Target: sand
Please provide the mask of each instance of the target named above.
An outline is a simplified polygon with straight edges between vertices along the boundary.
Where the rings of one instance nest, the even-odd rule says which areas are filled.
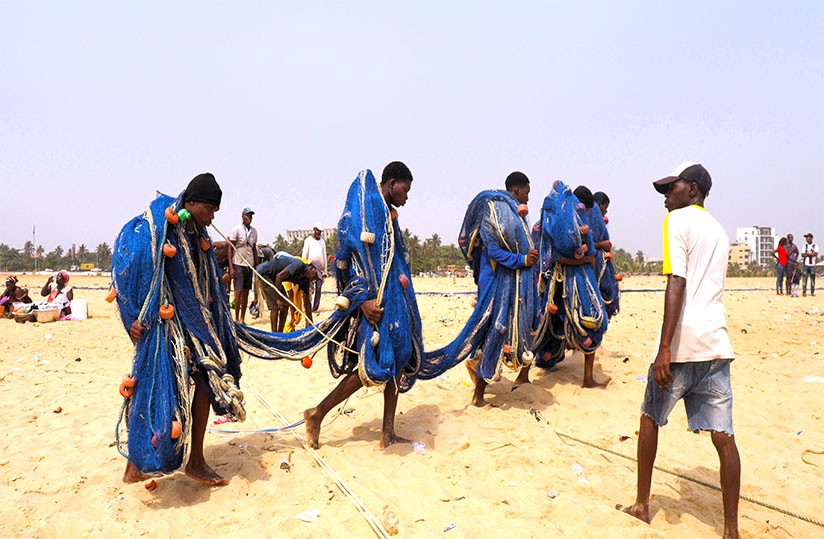
[[[0,319],[0,402],[5,424],[0,445],[0,537],[202,536],[275,537],[375,537],[359,507],[336,486],[328,467],[379,522],[397,523],[398,537],[710,537],[720,534],[723,525],[720,492],[686,478],[718,485],[718,460],[708,435],[688,433],[683,407],[678,406],[661,434],[657,464],[669,472],[657,470],[653,478],[650,526],[613,509],[616,503],[631,503],[635,486],[635,448],[644,381],[662,314],[664,280],[660,277],[631,277],[624,280],[625,290],[620,316],[612,322],[596,361],[596,379],[612,379],[606,389],[582,390],[582,356],[570,354],[555,373],[533,372],[533,384],[512,391],[513,372],[487,389],[490,407],[470,407],[471,388],[463,365],[436,380],[420,383],[399,398],[397,433],[423,445],[423,452],[406,443],[379,450],[382,397],[377,389],[361,390],[345,404],[346,414],[330,413],[322,430],[317,454],[327,467],[321,467],[292,433],[206,434],[206,459],[231,482],[223,488],[202,487],[180,472],[157,479],[155,490],[120,482],[125,462],[113,446],[115,424],[122,401],[117,390],[122,374],[130,370],[132,348],[113,305],[104,302],[109,278],[74,276],[75,296],[89,300],[89,320],[26,325]],[[736,437],[742,460],[742,495],[799,515],[822,520],[824,493],[824,456],[803,452],[824,450],[822,380],[824,375],[822,299],[776,297],[771,279],[729,279],[726,301],[731,336],[737,356],[732,368]],[[228,423],[215,428],[263,429],[282,426],[276,414],[295,422],[336,384],[319,354],[309,371],[296,362],[245,359],[242,372],[249,419],[243,424]],[[472,291],[472,279],[416,279],[427,349],[447,343],[458,332],[471,310],[469,296],[452,293]],[[824,528],[742,499],[739,522],[743,537],[824,537]],[[27,275],[20,280],[35,290],[46,277]],[[335,295],[324,294],[322,315],[330,311]],[[314,508],[319,515],[310,523],[296,517]]]

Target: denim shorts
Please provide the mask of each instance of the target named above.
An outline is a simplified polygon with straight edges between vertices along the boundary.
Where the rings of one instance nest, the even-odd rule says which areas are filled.
[[[693,431],[715,431],[733,435],[732,405],[733,398],[730,380],[730,359],[717,359],[712,361],[681,363],[670,363],[670,369],[674,378],[672,383],[663,389],[658,386],[653,377],[653,366],[649,368],[647,384],[641,412],[652,419],[659,427],[667,424],[668,417],[679,399],[683,399],[688,420],[689,429]]]

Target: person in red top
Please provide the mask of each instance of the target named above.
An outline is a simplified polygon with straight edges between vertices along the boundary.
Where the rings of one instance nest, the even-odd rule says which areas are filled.
[[[777,273],[776,289],[777,295],[783,295],[784,291],[784,277],[787,260],[787,252],[785,247],[787,243],[787,238],[785,237],[780,238],[778,246],[774,250],[772,254],[777,261],[776,269]]]

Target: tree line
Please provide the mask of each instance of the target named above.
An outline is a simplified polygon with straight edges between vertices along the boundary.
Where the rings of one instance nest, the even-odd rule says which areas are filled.
[[[92,264],[97,268],[107,270],[111,267],[112,253],[111,247],[105,242],[100,244],[92,251],[88,249],[86,245],[82,244],[75,249],[64,250],[60,245],[48,253],[41,244],[35,247],[31,241],[27,241],[21,249],[16,249],[0,242],[0,269],[4,272],[29,272],[49,268],[57,270],[71,268],[75,266],[79,267],[83,264]]]

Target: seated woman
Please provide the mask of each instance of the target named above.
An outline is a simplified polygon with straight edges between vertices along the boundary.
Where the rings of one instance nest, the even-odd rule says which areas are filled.
[[[61,309],[59,314],[61,319],[65,318],[71,314],[71,307],[70,303],[73,299],[73,293],[72,288],[67,284],[70,278],[69,274],[64,270],[60,270],[56,276],[50,276],[46,283],[41,290],[41,296],[47,296],[47,303],[60,303]]]
[[[12,317],[13,303],[20,301],[21,300],[16,299],[19,290],[26,290],[17,286],[18,279],[15,275],[10,275],[5,280],[5,287],[0,296],[0,316],[7,317]],[[23,295],[27,297],[27,291]],[[29,299],[28,304],[32,301]]]

